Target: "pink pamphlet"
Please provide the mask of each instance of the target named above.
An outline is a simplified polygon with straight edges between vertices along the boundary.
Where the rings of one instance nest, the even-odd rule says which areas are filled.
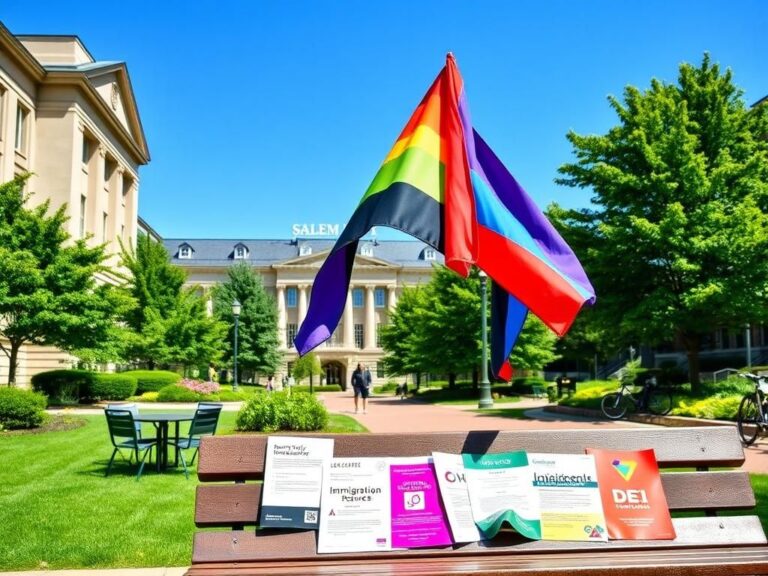
[[[442,504],[434,467],[429,458],[415,458],[413,459],[399,459],[390,464],[391,498],[391,531],[393,548],[413,548],[452,545],[452,540],[450,530]]]

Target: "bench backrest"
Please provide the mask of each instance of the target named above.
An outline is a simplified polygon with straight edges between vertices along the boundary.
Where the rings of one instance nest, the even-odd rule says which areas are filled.
[[[654,448],[671,511],[695,511],[710,517],[674,519],[678,537],[673,546],[718,545],[723,543],[764,544],[766,540],[760,522],[755,516],[711,517],[718,513],[755,508],[755,499],[747,473],[739,470],[709,471],[713,467],[740,467],[744,461],[744,453],[734,427],[724,427],[490,432],[486,431],[449,433],[312,435],[335,438],[334,455],[340,457],[371,456],[425,456],[434,451],[453,453],[492,453],[524,449],[533,452],[582,454],[587,447],[626,450]],[[264,467],[267,437],[262,435],[206,437],[202,439],[198,476],[203,483],[197,487],[195,522],[198,527],[229,527],[237,532],[199,532],[194,539],[193,562],[258,561],[278,558],[317,559],[315,531],[284,532],[260,530],[258,538],[253,528],[257,523]],[[584,544],[569,542],[529,542],[514,534],[506,534],[488,543],[467,545],[459,549],[404,551],[396,554],[499,553],[509,549],[546,551],[579,550]],[[618,549],[631,549],[641,545],[633,540],[610,543]],[[642,542],[643,547],[671,547],[669,540],[654,543]],[[670,468],[687,468],[693,471],[663,471]],[[370,559],[372,553],[356,555]],[[205,484],[229,481],[233,484]]]

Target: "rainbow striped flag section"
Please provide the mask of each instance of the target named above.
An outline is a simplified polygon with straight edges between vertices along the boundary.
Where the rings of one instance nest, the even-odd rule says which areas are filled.
[[[503,379],[511,377],[511,369],[507,360],[529,310],[560,336],[565,334],[583,305],[595,303],[594,290],[574,253],[473,127],[462,79],[453,57],[449,54],[444,67],[411,117],[319,271],[313,285],[308,311],[295,339],[296,349],[302,356],[329,338],[342,316],[359,240],[374,226],[387,226],[404,231],[443,253],[448,267],[466,278],[473,265],[485,271],[492,280],[491,362],[494,374]]]

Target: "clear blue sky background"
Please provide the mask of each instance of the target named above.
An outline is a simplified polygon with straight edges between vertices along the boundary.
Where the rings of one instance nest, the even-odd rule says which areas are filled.
[[[443,64],[446,51],[454,51],[463,75],[475,126],[542,208],[554,200],[570,208],[588,205],[590,192],[559,187],[553,183],[559,165],[572,159],[565,132],[602,133],[616,122],[605,96],[620,95],[626,84],[647,87],[652,77],[674,82],[680,61],[699,63],[705,50],[723,66],[732,68],[749,104],[768,94],[768,1],[548,1],[311,1],[235,2],[229,1],[81,2],[2,0],[0,18],[13,33],[77,34],[97,59],[127,61],[153,161],[141,170],[140,214],[165,237],[250,238],[288,238],[292,223],[345,223],[413,110]]]

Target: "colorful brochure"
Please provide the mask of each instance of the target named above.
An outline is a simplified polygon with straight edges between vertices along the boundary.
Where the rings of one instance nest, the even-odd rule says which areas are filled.
[[[391,550],[391,534],[390,487],[389,468],[387,460],[382,458],[334,458],[329,465],[324,468],[320,523],[318,537],[318,553],[324,553],[387,550]]]
[[[434,467],[430,458],[401,458],[390,460],[391,506],[391,520],[392,548],[411,548],[452,545],[451,535],[442,505]]]
[[[608,535],[612,539],[672,540],[676,538],[653,449],[637,451],[621,451],[597,449],[587,449],[587,453],[595,457],[602,501],[607,521]]]
[[[445,510],[449,521],[454,543],[476,542],[482,538],[473,518],[462,455],[433,452],[432,457]]]
[[[532,477],[526,453],[522,451],[493,454],[462,454],[473,517],[476,524],[484,538],[493,538],[499,531],[505,522],[521,534],[532,539],[541,539],[541,524],[539,518],[538,499],[534,490]]]
[[[591,455],[569,454],[548,454],[528,453],[528,460],[532,475],[533,486],[537,494],[541,525],[541,540],[592,541],[606,541],[608,537],[602,506],[595,461]]]
[[[268,439],[259,524],[265,528],[299,528],[318,529],[323,467],[329,465],[333,455],[333,439],[302,437],[284,437],[270,436]]]

